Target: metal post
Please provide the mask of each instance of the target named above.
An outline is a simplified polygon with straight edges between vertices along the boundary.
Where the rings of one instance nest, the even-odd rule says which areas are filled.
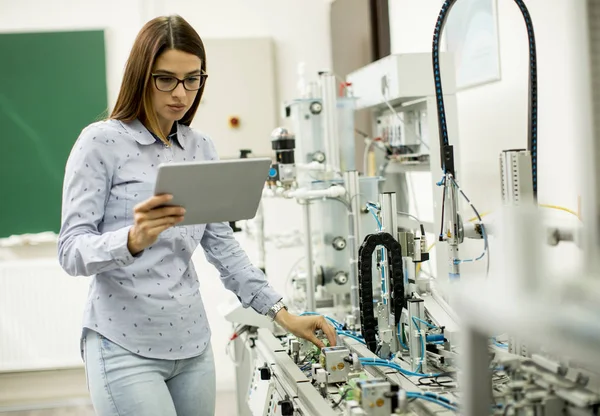
[[[462,352],[460,356],[462,360],[462,370],[459,374],[460,385],[463,386],[462,397],[462,408],[460,414],[467,416],[478,416],[490,414],[490,408],[492,404],[492,393],[491,376],[489,370],[489,364],[488,337],[484,334],[469,326],[465,326],[462,332]]]
[[[587,22],[582,22],[581,32],[585,32],[585,23],[587,23],[587,33],[579,33],[579,39],[573,46],[582,49],[581,54],[587,58],[589,55],[589,61],[578,65],[577,88],[578,97],[581,97],[578,112],[585,133],[581,141],[579,158],[584,161],[581,165],[582,189],[586,190],[582,198],[582,215],[586,230],[583,234],[583,244],[585,256],[585,270],[587,274],[597,278],[600,270],[600,209],[600,43],[600,0],[587,0],[583,6],[576,1],[574,5],[577,9],[582,7],[587,10],[581,10],[582,15],[587,11]]]
[[[446,230],[446,240],[448,247],[449,275],[450,281],[460,279],[460,267],[457,261],[459,258],[459,228],[458,205],[457,191],[452,175],[446,175],[446,219],[448,226]]]
[[[335,75],[329,72],[325,72],[320,75],[321,80],[322,96],[324,140],[326,153],[326,159],[325,163],[329,170],[336,172],[340,172],[340,154],[339,137],[337,117],[337,81]]]
[[[547,285],[539,273],[544,270],[542,265],[541,244],[544,235],[537,208],[529,203],[517,207],[513,206],[505,206],[502,210],[503,228],[497,233],[502,236],[503,246],[503,254],[507,260],[504,264],[505,276],[505,284],[517,293],[539,293],[546,289]]]
[[[533,184],[530,152],[525,150],[508,150],[502,152],[500,156],[501,180],[501,187],[503,203],[506,205],[519,205],[523,203],[532,204],[534,200]]]
[[[408,313],[409,337],[408,341],[409,345],[411,360],[412,370],[424,373],[427,371],[427,367],[426,354],[422,354],[424,349],[421,344],[425,342],[425,331],[421,329],[422,324],[418,319],[423,320],[425,319],[424,305],[424,299],[408,299]],[[415,325],[413,321],[413,317],[418,318]]]
[[[398,351],[397,333],[395,312],[389,299],[394,295],[390,289],[391,285],[391,277],[387,253],[384,249],[382,251],[381,266],[384,271],[384,278],[383,284],[385,288],[385,292],[382,297],[387,317],[388,329],[391,333],[390,340],[390,347],[392,351]],[[397,204],[396,195],[393,191],[380,194],[380,202],[382,222],[382,231],[389,233],[394,239],[398,240],[397,223]],[[380,327],[380,334],[385,329]]]
[[[382,231],[389,233],[397,240],[397,219],[396,194],[392,192],[387,192],[380,195],[380,202],[382,222]],[[385,292],[383,295],[383,303],[387,305],[387,309],[390,322],[393,322],[394,311],[392,310],[389,302],[387,301],[390,297],[390,275],[387,263],[387,254],[384,249],[382,252],[381,266],[384,270],[384,278],[383,285],[385,288]]]
[[[392,192],[386,192],[380,195],[380,200],[382,220],[382,226],[384,231],[392,235],[397,240],[397,208],[396,193]]]
[[[313,258],[312,235],[310,213],[310,202],[306,200],[303,203],[303,207],[305,231],[305,243],[306,265],[306,311],[316,311],[315,293],[316,289]]]
[[[235,367],[236,377],[236,386],[237,416],[252,416],[252,412],[248,405],[248,387],[253,376],[254,353],[252,349],[248,348],[245,344],[247,340],[244,335],[233,340],[234,352],[236,360],[241,360],[241,365]]]
[[[350,208],[348,212],[349,218],[349,233],[348,238],[350,254],[349,280],[350,284],[351,313],[357,325],[360,321],[359,289],[358,284],[358,262],[357,258],[358,254],[359,240],[361,236],[360,217],[361,209],[359,177],[357,171],[348,171],[344,173],[344,183],[346,190],[348,199],[350,203]]]

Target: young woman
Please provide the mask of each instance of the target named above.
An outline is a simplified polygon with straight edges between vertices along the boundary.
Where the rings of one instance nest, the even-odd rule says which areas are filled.
[[[159,17],[147,23],[137,36],[127,63],[120,92],[114,110],[108,120],[92,124],[83,130],[73,148],[66,166],[63,193],[62,224],[59,240],[59,259],[64,270],[71,275],[93,276],[84,316],[81,344],[92,402],[98,416],[145,415],[213,416],[215,405],[215,368],[210,342],[210,329],[199,291],[199,278],[190,259],[197,245],[201,244],[207,258],[219,271],[225,287],[234,292],[244,305],[273,318],[287,330],[322,347],[314,333],[321,328],[335,346],[335,332],[322,317],[298,317],[288,313],[278,293],[270,287],[263,273],[251,263],[233,236],[231,228],[224,223],[177,227],[186,213],[182,207],[164,207],[171,196],[151,196],[158,163],[217,159],[215,148],[210,138],[189,128],[198,107],[208,75],[203,43],[193,28],[179,16]]]

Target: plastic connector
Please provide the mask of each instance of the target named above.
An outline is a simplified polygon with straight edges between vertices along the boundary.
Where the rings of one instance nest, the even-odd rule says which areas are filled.
[[[266,381],[270,380],[271,378],[271,371],[266,362],[265,362],[263,366],[259,368],[261,380]]]

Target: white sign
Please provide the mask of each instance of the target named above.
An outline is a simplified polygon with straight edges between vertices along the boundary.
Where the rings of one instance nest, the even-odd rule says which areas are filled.
[[[448,16],[445,27],[446,44],[448,52],[453,52],[456,66],[457,82],[457,88],[462,89],[500,80],[500,63],[496,5],[496,0],[460,0],[455,3]]]

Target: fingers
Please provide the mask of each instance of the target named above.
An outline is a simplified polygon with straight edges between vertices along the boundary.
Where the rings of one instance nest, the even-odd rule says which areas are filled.
[[[183,220],[184,216],[169,216],[150,220],[144,219],[140,219],[136,218],[136,223],[139,224],[138,229],[144,234],[153,237],[155,237],[165,230],[177,224]],[[143,214],[134,214],[137,215],[143,216]]]
[[[186,211],[183,207],[175,206],[165,206],[167,207],[156,208],[149,211],[143,213],[148,220],[172,216],[183,216]]]
[[[313,334],[313,335],[308,336],[306,339],[311,342],[315,345],[320,349],[324,348],[325,347],[324,343],[320,340]]]
[[[336,346],[337,340],[337,334],[334,328],[330,325],[326,323],[324,329],[323,327],[323,332],[324,332],[329,342],[330,346]]]
[[[329,342],[330,346],[336,346],[337,336],[335,329],[322,317],[319,318],[317,322],[317,328],[321,329],[325,334]]]
[[[162,195],[154,196],[142,202],[135,206],[134,212],[147,212],[153,209],[166,204],[172,200],[173,196],[169,194],[164,194]]]

